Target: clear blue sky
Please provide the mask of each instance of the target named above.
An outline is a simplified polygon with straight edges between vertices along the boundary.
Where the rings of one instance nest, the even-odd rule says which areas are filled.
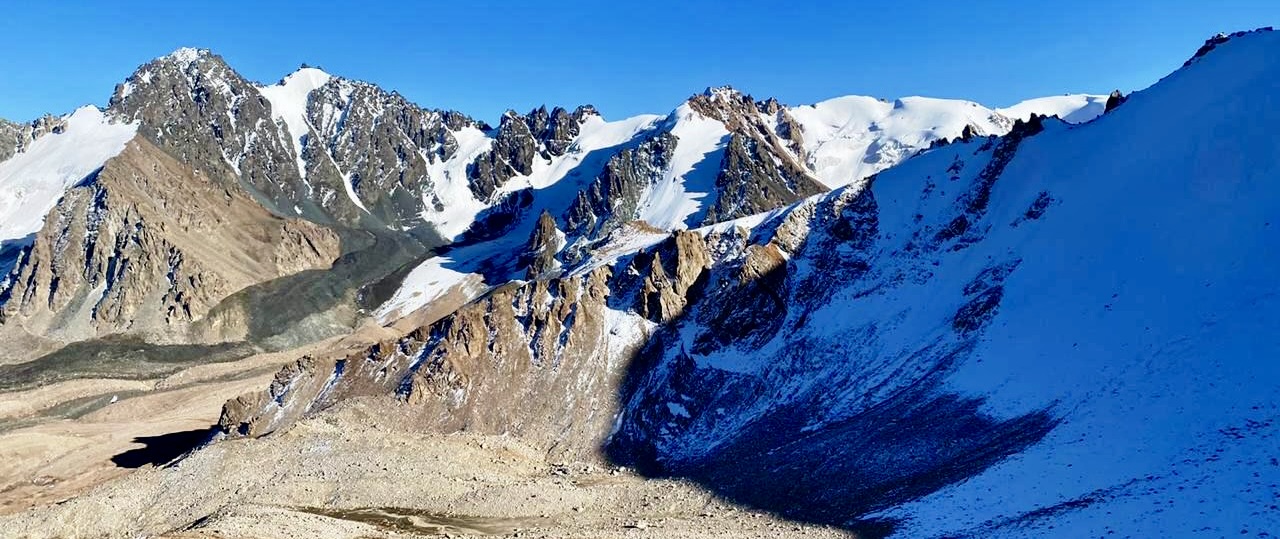
[[[1068,2],[1026,1],[769,2],[750,0],[711,2],[689,0],[502,2],[480,0],[352,2],[214,1],[20,1],[0,6],[0,117],[25,121],[46,112],[63,113],[85,103],[105,104],[114,87],[141,63],[185,45],[214,49],[249,79],[273,83],[305,61],[339,75],[375,82],[425,106],[456,109],[491,122],[507,107],[525,111],[537,105],[595,104],[607,117],[618,118],[643,112],[663,113],[708,85],[730,84],[758,97],[773,96],[794,105],[850,93],[892,97],[911,95],[967,98],[998,107],[1026,98],[1065,93],[1141,89],[1180,65],[1209,34],[1280,24],[1280,1],[1153,0]]]

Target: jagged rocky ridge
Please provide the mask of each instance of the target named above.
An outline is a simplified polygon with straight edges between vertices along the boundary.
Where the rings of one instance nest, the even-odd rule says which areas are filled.
[[[220,425],[229,436],[261,436],[342,401],[397,407],[415,429],[511,434],[557,455],[609,460],[698,481],[730,499],[804,519],[850,527],[870,535],[1020,537],[1029,533],[1154,535],[1190,530],[1219,536],[1274,526],[1275,444],[1280,427],[1272,325],[1278,311],[1272,217],[1280,208],[1274,178],[1280,168],[1267,127],[1277,119],[1268,97],[1280,79],[1280,39],[1265,31],[1213,43],[1216,49],[1084,127],[1034,117],[1002,137],[978,136],[940,147],[872,179],[753,217],[672,233],[634,223],[616,226],[594,255],[547,276],[544,256],[526,257],[530,278],[497,286],[443,319],[353,355],[305,358],[281,373],[269,389],[227,404]],[[544,212],[525,252],[543,253],[554,233]],[[620,159],[602,192],[636,174]],[[662,154],[660,141],[643,153]]]

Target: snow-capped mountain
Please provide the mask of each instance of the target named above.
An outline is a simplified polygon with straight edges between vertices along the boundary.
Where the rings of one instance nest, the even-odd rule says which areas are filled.
[[[202,301],[172,304],[156,313],[161,297],[181,297],[178,273],[137,269],[175,266],[177,262],[127,257],[124,245],[139,241],[126,235],[107,251],[97,239],[103,208],[74,206],[76,189],[127,207],[153,205],[157,200],[132,200],[147,193],[96,180],[103,173],[140,166],[121,157],[129,143],[144,146],[134,157],[159,158],[150,146],[188,170],[177,174],[198,191],[251,201],[276,217],[311,222],[342,236],[342,253],[378,248],[379,269],[344,273],[343,291],[382,280],[423,250],[456,240],[469,246],[449,258],[478,265],[458,274],[494,285],[525,272],[518,252],[545,213],[564,244],[551,258],[572,263],[585,260],[623,226],[636,222],[662,230],[692,228],[772,210],[834,187],[856,183],[934,144],[954,138],[1007,132],[1013,120],[971,102],[909,98],[892,103],[853,96],[806,107],[787,107],[770,98],[761,102],[731,88],[712,88],[667,113],[607,121],[591,106],[504,114],[496,128],[457,112],[423,108],[379,87],[305,66],[273,85],[248,81],[210,50],[181,49],[143,65],[115,89],[106,111],[88,107],[64,118],[49,118],[27,125],[0,123],[0,271],[0,303],[8,326],[63,342],[116,333],[201,335],[200,340],[244,339],[243,315],[229,315],[231,322],[205,320],[223,301],[245,287],[324,263],[310,258],[329,249],[313,245],[302,264],[279,263],[279,270],[244,272],[251,264],[211,263],[187,278],[222,284],[206,287]],[[422,274],[435,274],[441,260],[428,260],[379,312],[385,321],[421,308],[438,290],[422,290]],[[120,212],[120,226],[141,226],[155,232],[157,245],[182,245],[173,229]],[[103,264],[99,269],[52,268],[31,255],[40,251],[53,260]],[[1058,99],[1043,105],[1062,115],[1089,116],[1075,101]],[[210,244],[242,243],[231,230],[208,229]],[[114,294],[125,301],[106,324],[103,307]],[[256,246],[290,252],[285,234]],[[155,257],[194,264],[195,252],[176,252]],[[214,325],[218,328],[179,329],[172,323]],[[122,282],[141,287],[121,296]],[[355,294],[341,291],[343,305],[350,305]],[[59,278],[68,271],[86,278]],[[304,237],[330,244],[309,232]]]
[[[534,188],[521,207],[541,210],[514,240],[481,241],[431,259],[406,279],[398,310],[459,290],[478,297],[403,336],[333,358],[306,357],[279,374],[269,389],[227,403],[220,427],[229,436],[258,436],[357,396],[392,395],[413,429],[509,434],[557,456],[588,459],[598,454],[656,475],[688,478],[733,501],[874,536],[943,537],[1266,535],[1278,525],[1276,452],[1280,423],[1277,257],[1275,216],[1280,215],[1280,155],[1273,132],[1280,110],[1270,105],[1280,82],[1280,35],[1269,30],[1216,37],[1183,68],[1084,125],[1036,116],[1005,126],[976,106],[940,113],[938,102],[909,99],[886,105],[852,97],[789,111],[716,90],[652,124],[659,134],[619,151],[575,201],[616,200],[625,211],[643,213],[652,192],[680,202],[663,228],[635,220],[605,227],[586,210],[562,221]],[[863,168],[835,148],[872,148],[842,126],[872,125],[904,145],[928,139],[900,129],[922,118],[952,118],[966,135],[862,180],[746,216],[689,220],[717,204],[661,187],[693,158],[679,152],[680,141],[700,141],[694,154],[768,155],[767,164],[704,172],[717,187],[745,175],[794,190]],[[601,231],[583,256],[570,257],[573,242]]]
[[[386,320],[414,311],[448,290],[429,283],[460,282],[483,266],[492,285],[523,274],[515,253],[534,229],[538,215],[550,213],[567,246],[558,256],[573,263],[589,257],[592,250],[608,243],[608,236],[631,222],[662,230],[691,228],[770,211],[827,189],[857,183],[942,141],[1009,132],[1015,122],[1000,113],[966,101],[909,98],[892,103],[856,96],[840,98],[811,106],[788,108],[771,99],[759,101],[730,88],[712,88],[696,95],[664,117],[642,116],[617,122],[585,122],[563,156],[529,164],[530,173],[513,175],[490,195],[495,204],[486,208],[483,201],[457,202],[454,207],[479,209],[473,216],[458,211],[450,216],[450,223],[468,223],[470,233],[506,244],[498,250],[491,243],[453,253],[447,259],[457,269],[445,271],[440,260],[427,260],[380,311]],[[1054,98],[1044,103],[1060,113],[1071,108]],[[518,116],[509,112],[503,123],[518,121]],[[443,229],[447,236],[461,229],[452,225]],[[1093,118],[1083,111],[1075,115],[1076,120]],[[505,260],[496,263],[494,254],[506,252]],[[492,271],[505,265],[509,273]],[[450,177],[461,176],[459,166]],[[1094,101],[1081,99],[1082,107]]]

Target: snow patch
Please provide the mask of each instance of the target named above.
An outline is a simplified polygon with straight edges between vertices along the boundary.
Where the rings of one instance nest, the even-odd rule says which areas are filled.
[[[305,139],[313,132],[307,117],[307,106],[310,94],[328,82],[332,76],[316,68],[302,68],[288,76],[277,85],[258,88],[259,92],[270,102],[273,116],[285,124],[294,150],[299,173],[302,177],[306,178],[306,165],[302,157]]]
[[[122,152],[137,131],[137,124],[113,123],[96,107],[86,106],[63,118],[66,124],[63,133],[49,133],[34,141],[24,152],[17,154],[0,164],[0,241],[17,239],[39,231],[46,215],[52,210],[65,191],[103,167],[106,161]]]
[[[673,126],[670,131],[678,140],[668,169],[659,182],[648,190],[639,209],[639,218],[653,226],[666,230],[689,227],[688,221],[705,207],[703,201],[714,189],[715,178],[719,171],[720,157],[729,138],[729,133],[721,122],[704,117],[686,103],[672,113]]]
[[[461,272],[447,267],[455,263],[452,258],[445,256],[437,256],[427,260],[410,272],[391,299],[378,308],[374,315],[381,323],[389,323],[399,318],[425,306],[456,288],[461,287],[469,293],[475,289],[483,288],[482,279],[479,275]]]

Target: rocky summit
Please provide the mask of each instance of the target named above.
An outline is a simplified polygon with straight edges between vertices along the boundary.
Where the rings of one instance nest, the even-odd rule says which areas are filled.
[[[1276,222],[1280,209],[1277,90],[1280,86],[1280,34],[1264,29],[1214,36],[1181,67],[1144,91],[1040,98],[999,110],[962,100],[849,96],[798,106],[720,86],[697,93],[667,112],[611,120],[590,104],[507,110],[494,125],[457,111],[421,107],[395,91],[305,66],[274,83],[251,82],[211,50],[184,48],[146,63],[115,87],[108,104],[24,123],[0,121],[0,537],[397,537],[487,535],[519,537],[787,537],[1266,536],[1279,532],[1280,394]]]

